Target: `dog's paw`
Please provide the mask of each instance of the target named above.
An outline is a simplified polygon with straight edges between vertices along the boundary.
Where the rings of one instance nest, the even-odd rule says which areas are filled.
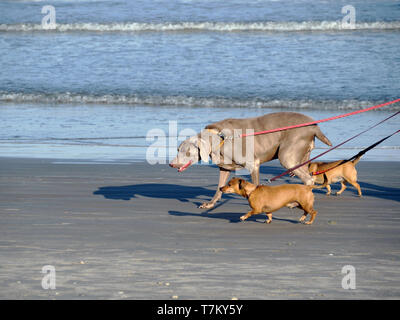
[[[299,220],[299,222],[302,222],[306,219],[306,215],[302,215]]]
[[[211,202],[206,202],[202,204],[199,206],[199,208],[204,209],[209,209],[213,208],[215,204]]]

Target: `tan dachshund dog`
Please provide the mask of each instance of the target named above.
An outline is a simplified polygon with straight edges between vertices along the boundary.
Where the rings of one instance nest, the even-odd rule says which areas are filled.
[[[275,186],[267,186],[261,185],[257,186],[240,178],[234,178],[229,181],[227,185],[221,188],[222,193],[235,193],[247,198],[250,206],[252,210],[239,218],[243,221],[253,215],[265,212],[267,217],[266,223],[271,223],[272,219],[272,212],[273,212],[285,206],[292,208],[297,206],[305,211],[299,221],[308,224],[312,224],[317,213],[313,208],[314,200],[312,189],[317,188],[323,188],[326,184],[322,186],[311,186],[296,184],[286,184]],[[304,222],[308,213],[312,216],[309,221]]]
[[[340,164],[343,160],[332,162],[313,162],[309,164],[309,171],[312,175],[312,173],[325,172],[322,174],[313,175],[313,179],[315,183],[319,184],[323,183],[323,175],[326,175],[327,179],[327,186],[326,184],[327,191],[326,195],[331,195],[331,189],[330,184],[341,181],[341,189],[335,195],[340,195],[346,188],[346,184],[347,182],[354,186],[357,190],[360,197],[362,197],[362,194],[360,186],[357,182],[357,171],[355,165],[360,161],[361,155],[352,161],[345,162],[344,164]],[[328,169],[330,170],[323,172]]]

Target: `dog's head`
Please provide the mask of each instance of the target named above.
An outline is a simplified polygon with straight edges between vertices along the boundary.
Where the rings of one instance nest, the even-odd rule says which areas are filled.
[[[220,188],[220,191],[227,194],[231,193],[235,193],[244,197],[248,197],[248,196],[253,190],[252,186],[254,186],[254,185],[241,178],[235,178],[237,177],[233,178],[228,182],[226,186]]]
[[[174,168],[178,169],[179,173],[183,171],[191,165],[196,163],[201,160],[207,162],[208,162],[209,156],[211,152],[211,148],[210,144],[208,140],[203,138],[199,135],[196,135],[189,138],[182,142],[178,148],[178,152],[177,156],[173,159],[169,165]]]

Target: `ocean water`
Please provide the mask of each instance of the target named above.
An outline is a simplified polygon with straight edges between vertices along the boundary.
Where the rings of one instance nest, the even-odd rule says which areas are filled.
[[[187,128],[198,132],[208,123],[231,117],[238,118],[255,116],[278,111],[298,111],[320,119],[400,98],[400,1],[372,0],[353,1],[329,0],[160,0],[113,1],[77,0],[37,1],[0,1],[0,156],[37,157],[107,161],[123,160],[128,162],[146,159],[147,148],[155,142],[146,138],[153,129],[172,135],[171,128],[176,123],[180,143]],[[381,109],[319,125],[323,131],[335,145],[400,110],[400,102]],[[399,117],[395,117],[369,132],[327,155],[323,159],[345,158],[398,129]],[[368,160],[400,160],[400,135],[395,135],[365,156]],[[42,21],[49,13],[42,8],[50,4],[55,10],[55,29],[45,29]],[[350,27],[341,20],[353,11],[341,10],[350,4],[354,10],[355,24]],[[172,156],[175,149],[167,138],[164,145],[167,158]],[[326,146],[317,141],[313,156],[325,150]]]

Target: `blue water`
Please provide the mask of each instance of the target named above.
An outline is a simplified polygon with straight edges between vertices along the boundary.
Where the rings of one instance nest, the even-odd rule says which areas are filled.
[[[242,0],[220,1],[199,0],[165,1],[158,0],[122,1],[0,1],[0,152],[1,156],[102,159],[143,159],[151,142],[144,139],[150,129],[161,128],[167,135],[169,121],[177,121],[179,129],[189,128],[198,131],[208,123],[230,117],[248,117],[276,111],[295,110],[319,119],[400,98],[400,1],[365,0],[361,1],[317,0]],[[320,125],[334,145],[400,109],[399,102],[380,110]],[[347,157],[397,129],[398,119],[395,118],[325,157],[329,159]],[[400,160],[400,135],[391,138],[364,157],[371,160]],[[41,23],[44,16],[41,12],[44,5],[53,5],[56,13],[56,29],[44,30]],[[342,6],[354,5],[356,21],[354,29],[344,29],[342,23]],[[324,148],[320,142],[316,148]]]

